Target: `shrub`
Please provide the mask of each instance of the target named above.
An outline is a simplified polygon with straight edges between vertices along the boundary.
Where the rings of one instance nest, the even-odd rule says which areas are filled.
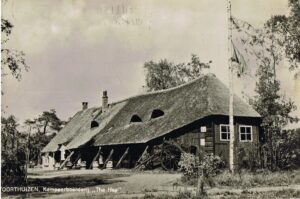
[[[276,147],[277,149],[275,153],[276,158],[275,158],[277,165],[280,169],[295,169],[300,167],[300,149],[299,145],[300,141],[300,129],[296,129],[292,130],[285,130],[281,131],[280,138],[276,143]]]
[[[260,144],[252,143],[247,143],[247,145],[243,144],[238,144],[237,147],[237,160],[238,170],[244,169],[248,169],[252,171],[254,171],[257,169],[262,167],[262,157],[260,151],[261,151]]]
[[[198,159],[195,155],[188,153],[182,153],[181,156],[181,158],[178,164],[180,169],[183,173],[186,178],[188,179],[192,178],[196,178],[198,174],[198,168],[197,168],[199,164],[199,157]]]
[[[12,186],[21,185],[25,184],[25,154],[23,150],[20,150],[16,152],[16,154],[9,153],[6,151],[2,151],[2,155],[1,172],[1,185],[4,186]]]
[[[205,183],[211,185],[209,186],[213,186],[214,182],[212,181],[211,177],[217,175],[221,170],[224,166],[224,163],[219,156],[216,156],[212,154],[206,155],[204,155],[199,161],[199,158],[192,154],[186,153],[182,153],[180,162],[179,163],[179,167],[183,174],[181,181],[185,184],[194,186],[199,184],[198,179],[199,178],[203,179],[202,180],[202,184]]]
[[[211,177],[217,175],[221,170],[224,166],[224,163],[219,156],[216,156],[212,154],[208,155],[205,155],[201,161],[199,167],[200,171],[202,171],[206,178],[207,177]]]

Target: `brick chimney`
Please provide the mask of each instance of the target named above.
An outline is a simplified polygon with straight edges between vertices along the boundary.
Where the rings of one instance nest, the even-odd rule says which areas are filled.
[[[107,109],[108,107],[108,100],[107,91],[105,91],[107,90],[103,91],[102,102],[102,109],[104,113]]]
[[[82,102],[82,110],[86,110],[88,107],[88,102]]]

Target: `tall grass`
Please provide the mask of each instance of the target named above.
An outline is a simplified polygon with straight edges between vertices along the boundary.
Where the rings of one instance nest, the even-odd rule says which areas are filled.
[[[229,171],[225,171],[214,177],[213,177],[212,181],[214,182],[216,186],[226,186],[241,187],[246,188],[244,187],[266,186],[280,186],[294,184],[300,184],[300,170],[295,170],[297,171],[283,171],[273,172],[267,171],[255,172],[255,173],[247,171],[243,171],[239,173],[235,174],[230,173]]]

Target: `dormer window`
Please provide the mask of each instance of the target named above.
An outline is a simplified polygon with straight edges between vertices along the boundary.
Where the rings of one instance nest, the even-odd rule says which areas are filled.
[[[137,115],[133,115],[130,121],[130,123],[142,122],[142,119]]]
[[[154,110],[153,111],[151,115],[151,118],[156,118],[160,117],[164,115],[164,112],[162,110],[156,109]]]
[[[91,124],[91,128],[94,128],[99,126],[99,123],[95,121],[92,121]]]

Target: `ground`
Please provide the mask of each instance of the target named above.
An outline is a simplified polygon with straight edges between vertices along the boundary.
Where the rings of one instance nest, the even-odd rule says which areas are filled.
[[[12,194],[2,193],[2,198],[185,198],[191,198],[195,193],[195,187],[183,185],[180,181],[182,174],[174,172],[164,172],[159,170],[142,172],[129,170],[73,170],[53,171],[31,170],[29,174],[29,186],[34,187],[39,187],[39,192],[33,192],[25,194]],[[287,184],[279,186],[254,186],[250,187],[224,186],[219,185],[213,188],[206,187],[208,198],[300,198],[300,183],[294,180]],[[80,188],[76,190],[63,190],[60,188]],[[54,189],[45,189],[50,187]]]

